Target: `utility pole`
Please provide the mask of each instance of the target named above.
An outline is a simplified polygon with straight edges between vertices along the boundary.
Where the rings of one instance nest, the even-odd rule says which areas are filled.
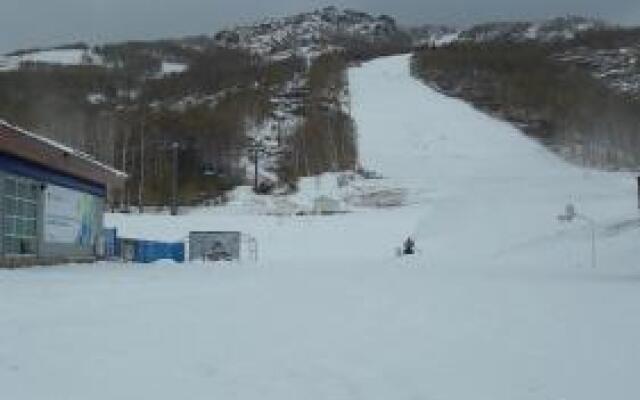
[[[173,163],[172,168],[173,172],[172,177],[172,188],[171,211],[171,215],[175,217],[178,213],[177,204],[178,178],[178,158],[179,142],[172,142],[172,159]]]
[[[273,154],[269,150],[266,143],[262,139],[256,138],[252,138],[248,150],[253,153],[254,171],[254,192],[258,193],[259,185],[259,169],[260,157]]]
[[[140,181],[138,191],[138,197],[139,211],[141,215],[144,211],[143,196],[144,189],[145,169],[145,165],[144,148],[145,144],[144,140],[145,132],[145,118],[143,113],[143,117],[141,125],[140,144],[141,148],[140,153]]]
[[[122,171],[126,173],[127,171],[127,148],[129,136],[123,133],[122,154]],[[128,210],[129,206],[128,201],[128,182],[125,182],[121,199],[121,210]]]
[[[254,147],[254,192],[256,192],[257,194],[259,181],[258,177],[259,159],[259,149],[257,143]]]

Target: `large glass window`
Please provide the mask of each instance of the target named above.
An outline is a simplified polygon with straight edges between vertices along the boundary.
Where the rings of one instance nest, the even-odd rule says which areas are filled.
[[[25,179],[11,178],[4,179],[4,233],[3,237],[4,243],[4,253],[8,255],[35,255],[37,247],[37,214],[38,186],[34,183]]]

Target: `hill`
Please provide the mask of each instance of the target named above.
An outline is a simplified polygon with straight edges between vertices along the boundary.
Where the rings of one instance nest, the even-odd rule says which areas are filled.
[[[130,173],[131,179],[124,193],[113,193],[113,206],[150,205],[161,207],[170,199],[172,164],[170,148],[175,144],[179,147],[180,203],[196,204],[212,198],[223,199],[226,192],[240,184],[254,181],[257,190],[286,192],[295,188],[298,177],[358,167],[356,127],[350,116],[350,99],[346,67],[377,57],[410,52],[413,47],[421,55],[435,47],[438,60],[446,53],[475,46],[507,49],[513,45],[534,49],[541,46],[550,49],[544,57],[602,81],[611,91],[632,95],[638,92],[637,43],[632,38],[635,34],[588,18],[566,17],[537,22],[504,22],[459,29],[436,25],[405,29],[388,15],[375,16],[362,12],[328,7],[315,11],[265,20],[207,35],[152,41],[136,41],[89,46],[83,42],[52,48],[19,50],[0,58],[0,117],[52,137]],[[469,60],[453,60],[448,74],[438,74],[439,87],[473,87],[477,82],[456,74]],[[541,130],[551,123],[538,111],[527,113],[519,110],[506,118],[529,130]]]
[[[175,141],[180,147],[180,202],[189,204],[217,196],[245,180],[256,181],[264,191],[280,186],[286,191],[300,176],[338,169],[355,168],[355,128],[348,115],[347,65],[351,62],[410,50],[410,40],[389,16],[372,17],[366,13],[330,8],[264,21],[211,35],[153,41],[137,41],[89,46],[82,43],[43,49],[29,49],[13,52],[0,59],[0,115],[9,121],[52,137],[127,171],[131,177],[126,192],[113,195],[114,202],[126,207],[131,204],[163,205],[170,196],[171,155],[168,150]]]

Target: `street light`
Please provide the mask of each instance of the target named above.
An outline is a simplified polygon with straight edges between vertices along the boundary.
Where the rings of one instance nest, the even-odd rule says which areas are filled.
[[[592,219],[583,214],[577,213],[573,204],[568,204],[565,208],[564,214],[562,214],[557,217],[560,222],[565,222],[569,223],[574,221],[575,219],[579,219],[587,222],[591,229],[591,248],[592,268],[596,268],[596,262],[597,258],[596,251],[596,222]]]

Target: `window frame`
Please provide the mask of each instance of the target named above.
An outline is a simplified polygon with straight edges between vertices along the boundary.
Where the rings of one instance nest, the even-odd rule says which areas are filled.
[[[1,181],[3,186],[2,199],[3,204],[11,204],[11,209],[3,207],[2,253],[6,257],[35,257],[38,253],[39,242],[38,221],[38,214],[39,196],[38,185],[34,180],[11,175],[4,175]]]

